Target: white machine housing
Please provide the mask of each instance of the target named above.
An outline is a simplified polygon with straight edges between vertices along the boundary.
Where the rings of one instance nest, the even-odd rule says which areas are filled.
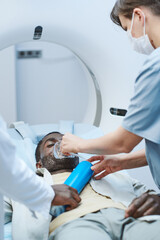
[[[0,12],[2,21],[0,23],[0,47],[1,49],[18,43],[32,41],[44,41],[56,43],[70,49],[85,66],[92,78],[95,88],[89,96],[94,99],[96,95],[96,106],[90,106],[90,111],[88,111],[88,115],[93,115],[92,123],[97,126],[101,126],[105,131],[116,128],[116,126],[120,124],[122,118],[113,117],[108,110],[112,107],[123,108],[127,108],[129,98],[131,94],[131,90],[129,78],[131,69],[126,70],[124,61],[126,57],[128,57],[127,53],[121,48],[121,44],[118,45],[117,36],[112,23],[109,18],[109,14],[113,5],[114,1],[82,0],[81,1],[75,0],[63,1],[49,0],[11,0],[6,0],[1,2]],[[40,33],[40,29],[43,31]]]

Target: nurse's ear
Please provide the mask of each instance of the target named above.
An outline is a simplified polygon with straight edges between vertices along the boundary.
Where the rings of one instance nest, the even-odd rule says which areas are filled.
[[[145,14],[142,9],[138,8],[135,8],[133,11],[133,12],[135,16],[135,18],[138,17],[137,20],[138,18],[139,22],[141,22],[144,26]]]
[[[36,163],[36,168],[39,169],[37,168],[42,168],[42,164],[40,160],[39,162]]]
[[[141,11],[143,10],[139,8],[135,8],[133,11],[133,18],[134,18],[132,29],[132,36],[136,38],[138,38],[144,35],[144,31],[145,19],[145,15],[143,11]]]

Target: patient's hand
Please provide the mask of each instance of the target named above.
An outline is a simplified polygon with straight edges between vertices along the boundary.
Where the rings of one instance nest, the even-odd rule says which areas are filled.
[[[63,154],[66,154],[71,152],[76,153],[80,152],[79,148],[79,144],[80,146],[82,141],[83,143],[83,139],[72,134],[68,133],[67,133],[63,136],[60,149]]]
[[[130,217],[138,218],[139,217],[150,215],[160,215],[160,197],[156,195],[151,195],[147,193],[144,193],[144,194],[137,198],[133,200],[133,201],[125,212],[125,218]]]
[[[71,187],[64,184],[59,184],[57,185],[53,185],[52,187],[55,193],[55,196],[52,202],[52,205],[67,205],[66,211],[71,210],[77,207],[79,204],[81,200],[81,199],[78,194],[77,190]]]
[[[91,168],[94,172],[94,175],[100,174],[94,179],[98,180],[104,177],[109,174],[122,170],[122,163],[119,158],[118,155],[110,155],[106,156],[101,155],[103,156],[94,156],[87,160],[90,162],[93,162],[99,160],[98,162],[94,164],[95,165]]]

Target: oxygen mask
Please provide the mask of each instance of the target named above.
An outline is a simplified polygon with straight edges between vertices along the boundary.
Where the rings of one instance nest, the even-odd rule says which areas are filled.
[[[61,141],[57,141],[54,146],[54,148],[53,153],[56,159],[70,158],[74,158],[75,156],[71,154],[70,155],[66,155],[62,153],[60,149]]]
[[[77,153],[70,153],[66,155],[62,153],[60,149],[61,141],[62,140],[58,141],[55,143],[53,153],[55,158],[58,159],[69,158],[73,158],[77,157],[83,159],[81,160],[86,160],[86,158],[82,156]]]

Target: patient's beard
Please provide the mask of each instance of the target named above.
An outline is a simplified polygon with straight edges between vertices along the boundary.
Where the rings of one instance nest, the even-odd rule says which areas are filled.
[[[79,158],[77,157],[73,158],[69,158],[57,159],[53,156],[46,156],[48,157],[44,157],[41,159],[42,165],[42,167],[46,168],[50,173],[53,173],[54,171],[63,170],[72,170],[77,166],[79,162]]]

